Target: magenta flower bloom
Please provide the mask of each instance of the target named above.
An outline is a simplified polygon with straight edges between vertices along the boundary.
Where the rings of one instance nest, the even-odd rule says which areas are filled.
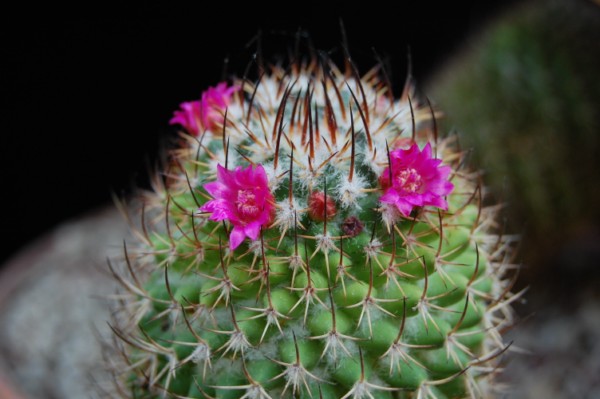
[[[211,87],[203,93],[200,100],[181,103],[180,110],[176,110],[169,124],[179,124],[191,135],[197,136],[206,130],[210,130],[216,132],[222,124],[225,110],[231,102],[233,94],[240,88],[236,86],[228,87],[226,82],[222,82],[215,87]]]
[[[414,143],[408,150],[398,149],[390,152],[391,172],[391,183],[390,179],[390,167],[385,169],[379,179],[381,185],[385,192],[380,198],[381,202],[395,205],[399,212],[404,216],[409,216],[414,207],[433,206],[447,211],[448,205],[443,197],[449,194],[455,186],[447,180],[452,170],[449,166],[440,166],[441,160],[433,158],[429,142],[420,152],[418,145]]]
[[[213,198],[199,209],[204,212],[212,212],[210,220],[217,221],[228,220],[233,226],[229,238],[231,251],[237,248],[247,236],[254,241],[258,238],[261,227],[269,225],[272,221],[274,209],[274,198],[269,189],[267,176],[263,167],[259,164],[254,170],[250,164],[245,170],[238,166],[233,172],[218,165],[217,169],[217,181],[205,184],[204,188]]]

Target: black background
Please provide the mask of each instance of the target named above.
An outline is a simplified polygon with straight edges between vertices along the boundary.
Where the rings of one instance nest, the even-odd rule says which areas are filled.
[[[382,2],[365,2],[359,7],[343,2],[333,1],[314,4],[306,2],[250,3],[241,7],[225,2],[208,6],[206,1],[190,6],[179,3],[132,10],[34,10],[25,9],[4,14],[2,28],[1,145],[2,207],[0,263],[32,240],[58,223],[111,201],[111,192],[123,197],[135,187],[147,185],[147,167],[156,162],[159,151],[176,131],[167,122],[180,102],[197,98],[205,88],[222,80],[225,57],[230,59],[225,74],[242,73],[256,49],[256,44],[246,45],[260,30],[265,58],[286,54],[299,28],[309,33],[315,47],[332,53],[333,58],[340,56],[341,31],[339,19],[343,19],[353,59],[363,73],[375,63],[372,47],[391,63],[390,73],[396,88],[402,85],[406,72],[408,46],[412,55],[414,76],[421,83],[449,57],[468,43],[467,38],[474,35],[510,2],[491,1],[457,2],[421,2],[407,6],[400,2],[398,11],[391,10]]]

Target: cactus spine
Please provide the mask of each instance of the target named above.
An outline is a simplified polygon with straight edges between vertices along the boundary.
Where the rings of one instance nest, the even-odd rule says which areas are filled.
[[[182,126],[180,145],[172,151],[169,165],[151,193],[144,195],[137,243],[127,245],[124,261],[110,266],[124,288],[114,330],[127,363],[120,377],[120,393],[130,397],[223,398],[429,398],[486,397],[492,393],[489,382],[497,371],[499,357],[507,348],[500,333],[513,322],[509,303],[516,298],[506,277],[510,264],[512,237],[495,234],[497,207],[483,207],[479,175],[466,169],[454,138],[439,138],[432,106],[415,98],[410,81],[398,101],[375,68],[361,78],[350,62],[344,72],[330,62],[313,61],[284,68],[273,67],[254,83],[242,79],[207,90],[199,101],[184,103],[171,122]]]

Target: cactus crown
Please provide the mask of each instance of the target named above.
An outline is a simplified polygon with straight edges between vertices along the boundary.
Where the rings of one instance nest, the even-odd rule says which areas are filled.
[[[350,62],[344,72],[330,62],[313,60],[283,68],[274,65],[253,84],[246,79],[208,89],[199,101],[184,103],[171,121],[182,126],[180,146],[172,151],[169,166],[150,194],[144,195],[137,244],[126,249],[123,270],[111,267],[124,288],[114,329],[127,365],[120,383],[121,393],[132,397],[221,398],[362,398],[487,396],[489,379],[497,370],[498,355],[507,349],[499,333],[512,323],[510,284],[505,280],[513,238],[494,234],[496,207],[483,207],[478,174],[466,170],[454,137],[438,138],[435,114],[429,102],[417,100],[409,81],[400,99],[396,99],[376,68],[361,77]]]

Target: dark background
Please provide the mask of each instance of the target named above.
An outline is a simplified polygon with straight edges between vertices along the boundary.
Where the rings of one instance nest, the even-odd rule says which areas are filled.
[[[400,88],[406,75],[409,45],[416,82],[422,82],[483,26],[512,2],[495,1],[451,2],[442,6],[432,2],[421,2],[407,6],[396,12],[374,2],[366,2],[359,8],[337,1],[319,4],[303,2],[255,3],[240,7],[224,2],[204,9],[201,2],[192,7],[179,4],[130,10],[82,12],[78,10],[34,10],[25,9],[4,14],[1,38],[1,136],[0,152],[2,207],[0,264],[30,241],[60,222],[110,202],[112,192],[123,197],[134,188],[147,185],[147,168],[156,162],[160,150],[176,130],[168,125],[168,121],[180,102],[197,98],[206,87],[220,81],[224,72],[224,58],[230,57],[225,74],[242,73],[256,48],[256,43],[246,46],[260,30],[265,59],[287,54],[299,27],[308,32],[315,47],[330,52],[334,58],[340,56],[341,31],[338,18],[343,18],[352,55],[362,73],[376,62],[371,48],[390,61],[393,84]]]

